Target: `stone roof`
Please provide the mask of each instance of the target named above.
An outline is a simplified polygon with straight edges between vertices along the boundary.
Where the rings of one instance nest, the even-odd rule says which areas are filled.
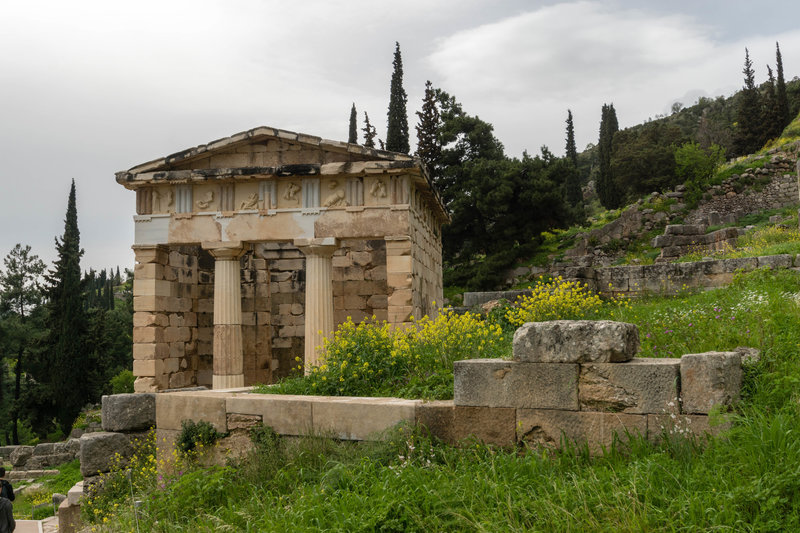
[[[370,148],[359,145],[324,139],[320,137],[264,126],[252,129],[190,148],[132,167],[126,173],[133,174],[163,170],[167,167],[220,149],[233,147],[240,144],[272,138],[287,141],[318,148],[328,151],[346,153],[353,153],[374,159],[392,161],[420,161],[416,158],[405,154]]]

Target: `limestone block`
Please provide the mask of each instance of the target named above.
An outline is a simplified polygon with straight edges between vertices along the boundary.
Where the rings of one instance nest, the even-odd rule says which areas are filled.
[[[127,394],[104,395],[101,400],[102,404],[101,413],[102,426],[104,431],[119,431],[123,432],[138,431],[145,431],[155,426],[156,420],[155,394]]]
[[[134,327],[141,327],[156,326],[163,327],[168,325],[167,315],[159,313],[143,312],[135,312],[133,315],[133,323]]]
[[[203,420],[212,424],[219,432],[227,432],[226,422],[225,401],[224,395],[207,392],[181,392],[179,393],[168,393],[156,395],[156,424],[159,429],[181,430],[181,422],[186,419],[197,421]]]
[[[151,311],[162,312],[166,310],[169,297],[159,296],[133,296],[133,305],[134,311]]]
[[[643,436],[647,435],[647,415],[620,413],[604,413],[598,412],[519,409],[517,413],[517,439],[529,445],[551,447],[561,447],[563,437],[579,446],[587,443],[591,452],[595,453],[611,446],[615,438],[626,441],[626,432],[634,435],[638,434]]]
[[[350,257],[346,255],[338,256],[334,255],[332,258],[332,268],[344,268],[349,267],[353,265],[353,261]]]
[[[454,362],[454,403],[458,406],[511,407],[524,408],[578,410],[578,364],[540,363],[524,363],[494,359],[473,359]]]
[[[84,524],[81,517],[81,505],[70,504],[70,500],[66,499],[60,503],[57,510],[58,524],[58,529],[59,533],[75,533],[79,531],[83,528]],[[81,492],[84,490],[81,486]]]
[[[648,439],[655,443],[661,442],[665,436],[684,437],[692,434],[699,437],[712,436],[718,436],[730,429],[732,424],[729,418],[723,416],[711,417],[704,415],[674,414],[648,414]]]
[[[757,259],[759,268],[767,267],[771,269],[790,268],[792,267],[792,256],[789,254],[781,254],[783,255],[766,256],[758,257]]]
[[[514,408],[495,408],[457,405],[454,409],[454,440],[458,442],[466,439],[473,438],[484,443],[499,446],[513,446],[516,440],[515,429],[516,417]]]
[[[54,449],[55,443],[40,443],[35,446],[33,454],[34,456],[39,455],[39,456],[44,455],[49,455],[54,453]]]
[[[412,260],[411,256],[404,256],[388,255],[387,253],[387,273],[408,273],[412,272]]]
[[[683,412],[691,414],[708,414],[715,405],[726,407],[738,401],[740,394],[742,377],[741,356],[738,352],[708,352],[697,354],[686,354],[681,357],[681,395]]]
[[[306,435],[312,432],[312,401],[314,397],[306,396],[259,394],[238,394],[225,400],[228,413],[234,413],[260,416],[264,425],[270,427],[279,434],[286,435]]]
[[[735,258],[722,260],[724,266],[725,272],[732,273],[740,269],[746,271],[755,270],[758,266],[758,259],[754,257],[748,258]]]
[[[351,252],[350,256],[354,264],[360,266],[366,266],[372,263],[372,254],[369,252]]]
[[[383,309],[388,308],[388,296],[383,294],[374,294],[368,298],[367,302],[367,306],[373,309]]]
[[[372,440],[381,437],[389,430],[400,424],[404,424],[411,428],[416,421],[416,408],[422,401],[390,398],[315,397],[312,406],[313,430],[315,434],[331,434],[338,438],[346,440]]]
[[[388,297],[388,305],[393,307],[396,306],[406,306],[412,304],[412,289],[395,289]]]
[[[169,344],[163,343],[134,343],[133,348],[133,359],[161,359],[169,356]]]
[[[638,329],[635,325],[626,323],[609,321],[590,321],[584,320],[572,321],[561,320],[525,324],[514,333],[513,354],[516,360],[527,362],[574,363],[595,362],[619,362],[628,361],[633,358],[639,347]]]
[[[409,306],[402,306],[398,307],[391,307],[388,311],[388,322],[394,324],[406,322],[410,320],[413,312],[413,307]]]
[[[446,443],[455,445],[454,420],[455,407],[453,401],[448,400],[446,401],[436,401],[424,402],[418,406],[417,413],[417,425],[430,436],[437,438]]]
[[[104,472],[108,472],[130,456],[133,452],[133,448],[128,438],[121,433],[101,432],[83,434],[80,439],[81,446],[80,459],[81,472],[84,477],[94,476]]]
[[[168,260],[168,252],[166,248],[161,246],[133,246],[136,262],[141,264],[152,263],[163,265],[167,264]]]
[[[156,392],[158,391],[158,387],[154,378],[150,376],[138,376],[134,383],[134,391],[137,393],[145,393]]]
[[[33,454],[34,450],[34,446],[17,446],[11,453],[9,459],[11,463],[15,468],[19,468],[26,465],[25,464]]]
[[[626,363],[589,363],[581,365],[578,386],[580,411],[602,411],[636,413],[660,413],[677,411],[678,407],[680,366],[680,359],[656,358],[636,358]]]

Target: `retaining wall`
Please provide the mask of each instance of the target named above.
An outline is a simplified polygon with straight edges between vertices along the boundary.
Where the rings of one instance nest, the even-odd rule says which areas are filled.
[[[783,268],[800,268],[800,255],[784,254],[780,255],[677,263],[661,263],[650,265],[633,265],[601,268],[583,267],[568,267],[556,273],[569,280],[580,281],[592,289],[604,294],[622,294],[634,297],[646,293],[673,293],[687,289],[722,287],[731,283],[735,274],[740,271],[747,272],[762,268],[776,269]],[[514,290],[512,291],[468,292],[464,293],[464,307],[470,308],[482,305],[490,301],[504,299],[513,302],[521,295],[530,295],[530,290]]]

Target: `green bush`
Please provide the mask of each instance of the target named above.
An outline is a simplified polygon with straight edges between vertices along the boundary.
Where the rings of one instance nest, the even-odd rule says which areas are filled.
[[[131,370],[125,369],[111,379],[110,384],[111,384],[112,394],[134,393],[134,384],[135,378]]]
[[[181,423],[181,430],[176,440],[175,446],[179,453],[186,457],[201,450],[212,446],[225,435],[217,431],[211,423],[204,421],[195,422],[192,420],[183,420]]]

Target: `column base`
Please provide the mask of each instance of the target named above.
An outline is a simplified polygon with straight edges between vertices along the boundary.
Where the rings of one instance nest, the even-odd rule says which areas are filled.
[[[223,389],[240,388],[244,387],[244,378],[243,374],[238,374],[234,375],[212,375],[212,389],[214,390]]]

